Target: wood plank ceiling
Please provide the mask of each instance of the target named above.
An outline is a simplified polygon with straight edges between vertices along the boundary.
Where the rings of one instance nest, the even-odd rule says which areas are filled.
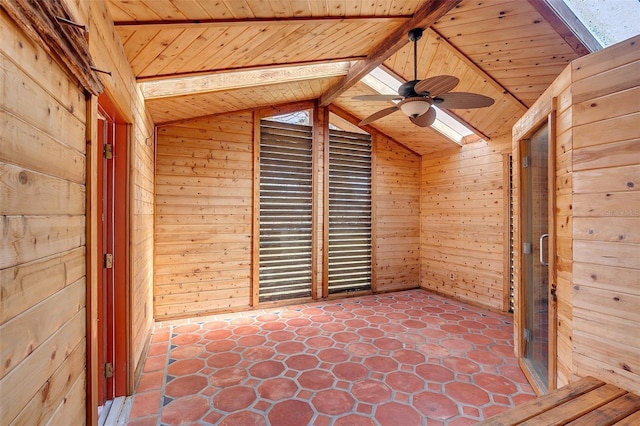
[[[359,120],[389,105],[385,102],[353,101],[352,96],[373,92],[368,86],[356,82],[362,73],[382,62],[394,74],[406,80],[413,79],[413,51],[404,34],[410,25],[430,26],[418,44],[418,79],[449,73],[462,81],[454,90],[480,93],[497,100],[490,108],[453,111],[455,115],[482,134],[490,138],[510,133],[512,125],[541,94],[570,61],[586,53],[586,48],[565,29],[558,32],[558,23],[544,20],[550,10],[543,0],[441,0],[395,0],[372,2],[368,0],[237,0],[231,1],[185,0],[109,0],[109,8],[133,70],[140,82],[153,82],[159,92],[169,88],[169,92],[159,95],[147,89],[147,104],[156,123],[164,123],[206,115],[316,99],[325,104],[332,103]],[[431,128],[418,128],[399,112],[374,122],[373,126],[422,155],[458,146]],[[176,82],[175,77],[201,81],[196,91],[189,83]],[[240,80],[244,75],[246,82],[226,85],[219,82]],[[291,78],[292,70],[305,70],[298,78]],[[330,72],[325,69],[327,63],[335,63]],[[187,89],[170,91],[183,84]]]

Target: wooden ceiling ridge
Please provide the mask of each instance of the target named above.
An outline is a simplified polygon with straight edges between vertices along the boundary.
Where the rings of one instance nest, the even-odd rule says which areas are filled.
[[[391,16],[337,16],[315,17],[297,17],[275,18],[253,18],[219,19],[181,20],[136,21],[118,21],[113,24],[119,28],[129,28],[136,29],[160,27],[166,28],[175,27],[203,27],[226,26],[240,25],[241,26],[258,25],[262,26],[267,25],[286,25],[340,23],[362,22],[371,23],[382,23],[405,22],[410,20],[411,16],[401,15],[395,15]]]
[[[350,57],[316,60],[312,61],[292,62],[260,65],[241,67],[227,68],[193,71],[179,73],[163,74],[151,76],[143,76],[137,77],[136,81],[140,83],[169,80],[181,79],[185,79],[229,73],[240,72],[249,72],[282,68],[301,67],[307,67],[317,65],[331,64],[348,62],[353,63],[364,58],[361,56],[350,56]]]
[[[392,34],[372,50],[365,60],[360,61],[353,66],[351,68],[343,80],[338,84],[330,88],[320,99],[319,105],[325,107],[332,103],[335,99],[359,81],[366,75],[407,44],[409,43],[407,33],[414,28],[428,28],[440,18],[459,4],[463,0],[426,0],[415,12],[411,19],[410,19],[395,29]]]

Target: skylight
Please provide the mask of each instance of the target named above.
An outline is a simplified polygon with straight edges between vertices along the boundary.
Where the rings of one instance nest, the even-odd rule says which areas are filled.
[[[436,120],[431,127],[456,143],[461,144],[463,138],[474,133],[471,130],[443,110],[439,109],[435,106],[432,107],[436,110]],[[387,95],[397,95],[399,86],[404,83],[383,69],[378,66],[362,79],[362,82],[370,87],[380,94]]]
[[[600,43],[604,47],[620,42],[636,35],[640,34],[640,2],[637,0],[611,0],[607,1],[599,0],[564,0],[565,3],[582,23]]]

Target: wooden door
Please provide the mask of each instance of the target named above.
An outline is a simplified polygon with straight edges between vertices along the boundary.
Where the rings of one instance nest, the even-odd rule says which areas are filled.
[[[98,141],[102,148],[103,155],[98,164],[98,175],[99,191],[97,211],[99,215],[98,248],[99,264],[102,268],[98,276],[98,364],[99,368],[98,399],[100,406],[106,401],[126,394],[127,386],[127,317],[126,290],[128,285],[127,274],[127,192],[127,171],[126,126],[119,121],[115,109],[105,96],[101,96],[99,100],[98,115]]]

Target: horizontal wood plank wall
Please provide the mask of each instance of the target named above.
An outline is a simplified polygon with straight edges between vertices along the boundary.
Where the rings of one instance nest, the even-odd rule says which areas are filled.
[[[573,130],[570,126],[573,108],[570,107],[571,91],[564,71],[553,86],[554,95],[557,99],[556,110],[555,195],[555,237],[556,293],[557,297],[556,312],[556,387],[561,387],[571,382],[573,323],[572,287],[573,267],[572,244],[573,213],[572,208],[573,191],[572,182],[572,166],[571,159],[573,148]]]
[[[249,112],[214,116],[160,127],[158,131],[156,188],[156,231],[155,295],[154,312],[157,320],[210,314],[224,310],[249,308],[251,289],[251,256],[253,162],[253,114]]]
[[[133,371],[140,371],[144,361],[144,353],[153,325],[153,271],[154,183],[154,124],[146,108],[141,90],[137,85],[112,21],[105,2],[86,2],[78,0],[67,0],[71,9],[75,8],[80,22],[89,23],[89,47],[97,68],[113,73],[103,78],[107,92],[122,115],[130,126],[130,161],[129,190],[130,216],[129,221],[130,255],[130,331],[130,356],[131,373],[129,379],[133,379]],[[133,383],[128,386],[131,393]]]
[[[380,292],[413,288],[419,287],[420,254],[420,156],[381,134],[374,134],[375,164],[374,176],[375,182],[375,228],[376,232],[375,271],[375,290]]]
[[[86,295],[85,240],[85,141],[86,111],[84,94],[77,81],[70,76],[40,48],[30,41],[0,9],[0,70],[0,267],[0,424],[34,424],[55,423],[58,416],[64,414],[66,424],[83,424],[85,419],[85,301]]]
[[[573,183],[574,333],[573,340],[574,350],[573,365],[575,374],[579,376],[591,375],[634,392],[640,392],[640,212],[640,82],[640,36],[573,62]]]
[[[424,288],[465,301],[497,310],[503,310],[506,277],[503,271],[505,251],[510,249],[504,246],[504,233],[509,231],[504,217],[506,200],[504,188],[508,181],[504,174],[504,153],[511,150],[511,135],[504,135],[487,142],[483,140],[469,143],[436,157],[422,157],[421,220],[421,267],[420,284]]]

